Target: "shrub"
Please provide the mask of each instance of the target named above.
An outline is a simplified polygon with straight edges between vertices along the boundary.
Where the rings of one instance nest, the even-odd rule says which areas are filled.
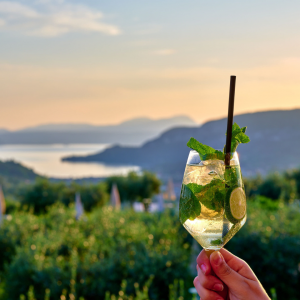
[[[268,176],[259,187],[258,190],[258,194],[275,200],[280,199],[282,199],[287,202],[295,199],[297,191],[296,189],[296,185],[294,180],[287,180],[284,176],[279,174],[280,173],[273,173]]]
[[[19,246],[15,245],[14,250],[16,254],[9,260],[4,272],[6,298],[14,300],[19,299],[20,293],[25,293],[30,285],[34,286],[36,300],[43,299],[46,288],[51,290],[50,299],[58,299],[64,288],[70,293],[70,282],[74,277],[74,287],[77,297],[83,297],[87,300],[94,299],[105,299],[105,290],[117,295],[123,279],[127,280],[126,294],[135,294],[135,282],[142,287],[153,273],[154,277],[153,282],[149,290],[151,299],[168,299],[169,285],[177,278],[189,279],[192,283],[188,269],[190,253],[190,238],[177,219],[167,213],[162,215],[144,214],[137,214],[131,210],[118,212],[109,207],[94,210],[84,221],[74,221],[74,207],[66,208],[61,205],[53,205],[46,215],[35,216],[28,213],[18,213],[14,215],[13,220],[5,222],[5,227],[11,227],[10,237],[20,230],[18,242]],[[4,228],[0,228],[0,237],[5,234]]]
[[[258,175],[254,178],[244,179],[246,194],[247,197],[250,198],[254,196],[259,195],[275,200],[281,199],[287,202],[292,202],[298,196],[296,182],[291,176],[289,177],[285,174],[275,173],[271,173],[265,179]]]
[[[129,201],[130,202],[137,201],[141,201],[146,198],[150,198],[154,195],[159,193],[161,183],[159,179],[157,178],[155,174],[146,171],[139,175],[135,172],[131,172],[126,176],[115,176],[111,177],[106,180],[108,189],[108,192],[110,192],[113,184],[116,183],[120,194],[121,200]]]
[[[20,199],[21,197],[21,203],[23,207],[32,208],[37,214],[46,212],[47,207],[52,205],[59,200],[59,195],[63,189],[65,185],[58,183],[52,183],[45,179],[38,179],[35,184],[24,188],[21,192]]]
[[[90,211],[96,207],[101,207],[107,203],[109,196],[107,192],[106,193],[107,187],[105,183],[100,183],[96,185],[80,185],[73,183],[69,186],[66,186],[61,192],[59,196],[60,201],[67,206],[74,203],[76,193],[78,192],[80,193],[82,202],[86,211]]]
[[[226,246],[227,249],[246,261],[251,267],[269,294],[271,296],[271,289],[275,287],[277,295],[277,299],[282,300],[287,299],[294,300],[299,299],[300,295],[298,287],[300,276],[298,267],[300,254],[300,237],[299,233],[300,223],[300,212],[291,207],[280,204],[278,210],[265,210],[258,206],[258,202],[253,202],[248,209],[248,221],[237,234]]]
[[[277,211],[283,204],[279,201],[275,201],[269,198],[263,196],[257,195],[258,196],[254,197],[254,204],[251,205],[254,206],[252,205],[256,206],[257,204],[257,209],[263,210],[266,211]]]
[[[0,268],[5,294],[4,299],[18,300],[20,293],[26,293],[30,285],[34,286],[36,300],[44,299],[46,288],[51,290],[51,300],[58,299],[65,289],[67,294],[74,293],[78,299],[82,297],[86,300],[105,299],[105,291],[117,295],[123,280],[127,280],[126,295],[134,295],[136,285],[144,286],[150,275],[154,275],[153,282],[149,289],[149,300],[168,299],[169,287],[175,279],[183,279],[187,288],[192,286],[193,273],[190,269],[191,262],[191,250],[192,238],[179,223],[177,214],[173,215],[167,212],[163,214],[136,213],[130,210],[116,211],[108,207],[95,209],[80,221],[76,221],[74,206],[66,207],[59,203],[52,206],[46,214],[36,215],[18,211],[13,214],[12,220],[5,220],[0,228],[0,249],[1,253]],[[295,300],[300,298],[298,284],[300,279],[298,267],[300,254],[300,208],[295,204],[287,205],[282,202],[259,197],[248,203],[248,221],[225,247],[248,262],[270,295],[271,289],[276,289],[278,300]]]
[[[9,198],[6,198],[5,201],[6,206],[6,210],[5,213],[7,214],[11,214],[19,210],[20,210],[21,206],[19,201],[13,200]]]
[[[54,203],[61,202],[67,206],[75,202],[75,196],[76,192],[80,193],[83,204],[86,211],[91,211],[95,207],[102,206],[106,203],[108,199],[108,195],[106,192],[106,186],[103,182],[96,185],[78,185],[74,183],[70,185],[66,185],[63,183],[53,183],[48,180],[44,179],[38,179],[33,185],[27,186],[22,189],[20,193],[21,204],[23,208],[32,209],[35,214],[40,214],[46,212],[48,207],[54,204]]]

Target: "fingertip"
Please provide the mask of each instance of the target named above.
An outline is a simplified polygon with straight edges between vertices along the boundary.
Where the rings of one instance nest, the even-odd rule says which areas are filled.
[[[196,276],[193,281],[194,286],[197,287],[200,283],[199,278],[198,280],[198,276]]]
[[[210,262],[214,265],[218,265],[223,264],[221,263],[225,260],[224,259],[222,255],[219,251],[216,251],[212,253],[210,257]]]
[[[197,258],[197,264],[198,266],[202,271],[206,275],[210,273],[210,269],[211,269],[209,260],[204,249],[203,249],[200,253]]]

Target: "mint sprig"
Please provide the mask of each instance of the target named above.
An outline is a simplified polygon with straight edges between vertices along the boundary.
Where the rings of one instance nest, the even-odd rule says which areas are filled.
[[[183,184],[182,187],[180,199],[179,215],[182,225],[188,219],[193,220],[200,215],[202,209],[202,205],[209,209],[217,212],[221,212],[224,208],[226,192],[230,188],[241,186],[242,188],[243,184],[241,178],[240,168],[236,166],[232,166],[226,169],[224,174],[224,178],[219,176],[215,176],[212,181],[205,185],[201,185],[194,183]]]
[[[201,160],[206,160],[213,159],[224,160],[225,158],[225,145],[223,151],[215,150],[215,149],[209,146],[203,144],[199,142],[195,139],[191,137],[187,144],[188,147],[198,152]],[[245,134],[247,127],[244,127],[240,128],[240,126],[236,123],[234,123],[232,129],[232,130],[231,153],[235,152],[239,144],[243,143],[247,143],[251,141],[250,140],[249,137]]]
[[[182,187],[180,199],[179,216],[180,220],[182,224],[188,219],[193,220],[201,214],[202,205],[209,209],[219,212],[224,208],[224,198],[226,193],[225,186],[225,181],[220,179],[214,179],[206,185],[202,186],[195,183],[183,184]]]
[[[201,160],[216,159],[224,159],[224,153],[209,146],[203,144],[199,142],[196,139],[192,138],[191,137],[187,144],[188,147],[198,152]]]
[[[188,219],[193,220],[198,216],[200,215],[201,211],[201,205],[198,198],[195,195],[192,190],[188,186],[183,184],[182,186],[180,198],[179,213],[179,217],[182,224]]]
[[[234,123],[232,127],[232,136],[231,147],[231,151],[232,153],[236,151],[237,148],[240,143],[246,143],[250,142],[250,138],[245,134],[247,127],[242,127],[241,129],[237,123]],[[227,146],[224,146],[224,148],[223,152],[225,153],[225,147]],[[226,134],[227,136],[227,133]]]

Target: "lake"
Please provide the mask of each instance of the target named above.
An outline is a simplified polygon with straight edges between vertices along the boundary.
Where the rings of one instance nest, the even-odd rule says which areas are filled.
[[[14,160],[32,169],[38,174],[58,178],[71,178],[94,177],[104,177],[108,176],[128,173],[131,170],[139,170],[139,167],[135,166],[110,166],[98,163],[78,163],[62,162],[61,158],[65,156],[74,155],[85,155],[98,152],[108,147],[108,144],[70,144],[66,145],[58,144],[53,145],[0,145],[0,160]]]

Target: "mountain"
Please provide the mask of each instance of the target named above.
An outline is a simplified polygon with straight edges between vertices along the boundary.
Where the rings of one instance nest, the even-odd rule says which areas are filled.
[[[222,149],[225,143],[225,133],[228,119],[224,118],[205,123],[201,127],[185,128],[176,128],[166,131],[159,137],[143,144],[141,147],[133,147],[115,146],[107,149],[100,153],[86,156],[75,156],[63,158],[64,161],[75,162],[99,162],[109,164],[123,164],[137,165],[154,171],[165,176],[171,176],[179,180],[182,178],[188,154],[190,149],[185,145],[190,137],[194,137],[201,142],[217,149]],[[241,126],[248,126],[247,133],[252,141],[248,144],[238,146],[241,166],[244,175],[253,175],[258,172],[265,174],[272,170],[283,170],[300,166],[300,109],[286,111],[281,110],[251,113],[236,115],[233,120]]]
[[[107,144],[116,143],[124,145],[140,145],[146,141],[154,138],[163,132],[171,128],[181,126],[195,126],[196,124],[193,120],[186,116],[174,116],[176,117],[155,120],[147,118],[139,118],[123,122],[117,125],[103,126],[97,126],[89,124],[47,124],[31,127],[16,131],[9,131],[0,129],[0,144],[49,144],[94,143],[105,143]]]

